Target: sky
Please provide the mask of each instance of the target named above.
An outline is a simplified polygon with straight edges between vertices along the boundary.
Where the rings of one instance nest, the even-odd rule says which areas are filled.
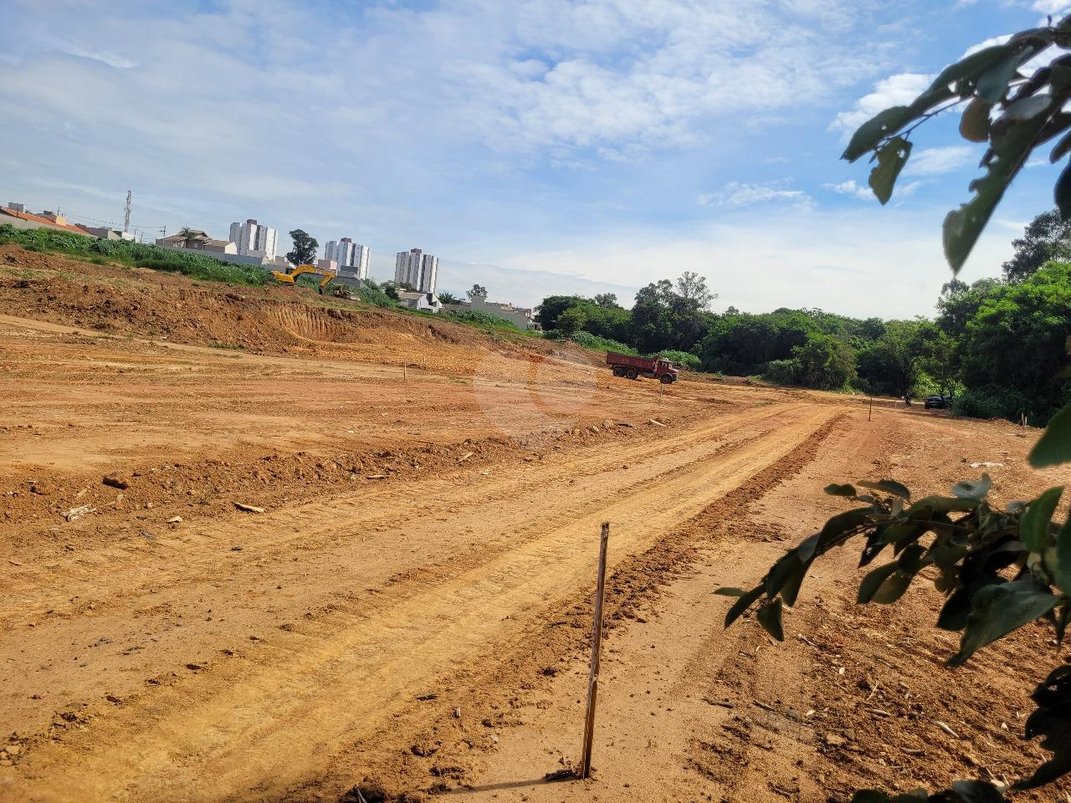
[[[627,307],[640,286],[690,270],[703,275],[718,296],[712,308],[760,312],[782,307],[817,308],[858,317],[931,315],[941,286],[952,277],[940,250],[940,226],[945,214],[967,200],[983,149],[958,138],[955,117],[938,117],[916,132],[914,152],[890,204],[882,208],[865,189],[869,166],[838,159],[852,130],[882,108],[912,100],[943,67],[977,45],[1037,24],[1067,5],[1056,0],[478,0],[309,1],[265,0],[0,0],[0,120],[0,203],[21,202],[34,211],[59,207],[77,222],[121,224],[126,191],[133,190],[133,225],[149,239],[188,225],[225,238],[230,222],[254,218],[281,232],[302,227],[321,243],[347,236],[372,248],[372,275],[392,279],[395,252],[417,247],[440,257],[439,288],[459,294],[476,282],[486,286],[492,300],[531,306],[550,294],[614,292]],[[1008,193],[959,277],[968,281],[998,274],[1024,224],[1050,206],[1058,167],[1035,158]]]

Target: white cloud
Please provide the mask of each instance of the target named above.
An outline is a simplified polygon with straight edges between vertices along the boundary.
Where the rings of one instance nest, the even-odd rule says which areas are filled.
[[[968,145],[960,146],[951,146],[933,147],[913,151],[907,164],[904,169],[904,175],[929,176],[938,175],[958,170],[978,161],[980,157],[980,151],[977,147]]]
[[[1050,15],[1056,17],[1071,10],[1071,4],[1064,0],[1035,0],[1032,6],[1032,10],[1046,15]]]
[[[719,303],[752,312],[768,311],[781,306],[818,308],[859,317],[909,318],[917,314],[930,315],[942,284],[952,276],[942,254],[940,220],[947,210],[941,207],[925,209],[885,208],[875,217],[869,207],[860,206],[853,211],[767,207],[734,214],[732,222],[710,223],[668,238],[664,233],[639,230],[610,232],[596,241],[581,239],[567,247],[512,256],[507,264],[514,269],[536,269],[552,264],[554,271],[638,288],[658,278],[673,278],[684,266],[707,277],[710,287],[719,293]],[[1006,233],[986,232],[959,277],[969,282],[983,275],[995,275],[1011,250]],[[851,282],[837,278],[844,273],[856,276]],[[858,289],[881,286],[881,293]],[[653,274],[651,266],[664,266]]]
[[[900,73],[885,78],[875,83],[873,91],[859,99],[853,109],[838,113],[831,124],[830,129],[842,132],[846,138],[861,125],[881,111],[891,106],[908,105],[932,83],[934,76],[915,73]]]
[[[854,179],[835,184],[829,183],[823,185],[825,188],[837,193],[851,196],[863,201],[875,201],[877,200],[871,190],[867,187],[860,186]]]
[[[836,193],[853,197],[860,200],[878,202],[870,188],[862,186],[853,179],[837,183],[828,183],[823,185],[824,188]],[[924,183],[920,181],[915,181],[902,184],[897,184],[894,193],[894,198],[901,199],[912,195]]]
[[[728,183],[716,197],[717,206],[732,208],[740,208],[759,204],[788,202],[798,206],[810,205],[811,200],[807,193],[801,190],[789,188],[787,181],[759,183],[743,183],[734,181]]]
[[[99,62],[117,69],[131,69],[137,67],[139,63],[116,53],[97,51],[73,45],[69,45],[61,50],[66,54]]]

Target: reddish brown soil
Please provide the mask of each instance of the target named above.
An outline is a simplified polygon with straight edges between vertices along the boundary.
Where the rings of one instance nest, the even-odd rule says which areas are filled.
[[[657,384],[613,379],[587,355],[519,336],[492,339],[464,327],[319,299],[294,288],[240,289],[0,248],[0,509],[0,735],[0,800],[357,800],[355,790],[415,800],[433,793],[494,800],[846,800],[854,787],[935,787],[957,777],[1016,778],[1042,758],[1039,747],[1019,741],[1029,690],[1060,654],[1039,627],[988,648],[955,674],[942,667],[954,640],[931,626],[940,599],[922,583],[895,607],[855,606],[855,558],[847,549],[816,568],[788,622],[789,640],[775,645],[749,620],[722,631],[727,600],[712,589],[755,581],[779,554],[839,509],[820,489],[828,482],[891,476],[926,494],[978,473],[969,462],[994,461],[995,498],[1023,498],[1067,478],[1024,464],[1034,431],[879,404],[870,422],[859,400],[737,384],[683,381],[660,396]],[[603,520],[612,522],[608,620],[592,781],[547,783],[543,776],[578,759],[597,532]],[[1063,787],[1016,799],[1050,801]]]

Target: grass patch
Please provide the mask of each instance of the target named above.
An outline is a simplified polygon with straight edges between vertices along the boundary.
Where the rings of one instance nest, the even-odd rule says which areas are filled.
[[[28,251],[47,253],[61,253],[99,265],[116,262],[126,265],[182,274],[195,279],[263,287],[271,276],[268,271],[257,266],[233,265],[199,253],[171,249],[120,240],[103,240],[45,228],[22,230],[6,224],[0,226],[0,244],[16,244]]]

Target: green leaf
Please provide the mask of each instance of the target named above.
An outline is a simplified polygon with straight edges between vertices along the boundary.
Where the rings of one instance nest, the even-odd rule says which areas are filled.
[[[1058,161],[1071,150],[1071,132],[1064,135],[1054,147],[1050,154],[1050,163],[1054,164]]]
[[[865,604],[871,602],[878,590],[887,578],[899,568],[898,563],[895,561],[877,568],[868,573],[861,583],[858,591],[857,600],[858,604]]]
[[[926,550],[918,544],[909,544],[903,551],[897,559],[897,563],[901,570],[912,575],[918,572],[923,567],[922,558]]]
[[[988,573],[974,577],[966,587],[955,590],[949,597],[939,614],[937,625],[941,630],[958,631],[966,627],[971,610],[973,597],[978,591],[987,586],[996,585],[1003,585],[1005,581],[996,574]]]
[[[980,75],[976,84],[975,90],[978,97],[985,102],[992,105],[997,103],[1003,98],[1009,84],[1023,60],[1024,54],[1017,50],[1001,60]]]
[[[1069,518],[1057,536],[1056,553],[1057,566],[1054,573],[1056,585],[1066,594],[1071,595],[1071,513]]]
[[[1069,163],[1061,172],[1054,187],[1054,201],[1062,216],[1065,220],[1071,218],[1071,163]]]
[[[962,82],[979,86],[989,72],[1009,60],[1015,58],[1022,58],[1023,47],[1021,43],[1008,42],[983,49],[964,58],[943,70],[923,96],[931,95],[939,97],[943,88],[947,93],[942,99],[950,98],[954,93],[947,87]]]
[[[761,606],[758,611],[757,618],[760,625],[777,641],[784,641],[784,635],[782,623],[782,603],[780,599],[775,599],[769,601]]]
[[[766,576],[764,587],[766,595],[771,598],[777,595],[785,584],[789,582],[795,573],[804,571],[804,566],[798,556],[798,550],[794,549],[788,552],[772,566]]]
[[[763,586],[760,585],[750,591],[741,595],[736,603],[728,610],[723,627],[727,628],[733,624],[763,593]]]
[[[962,638],[959,651],[948,660],[948,665],[953,667],[961,665],[977,650],[1044,615],[1055,606],[1058,600],[1049,590],[1030,579],[983,587],[974,594],[971,609]]]
[[[926,532],[929,528],[929,522],[905,521],[901,522],[892,523],[882,530],[881,542],[884,544],[890,544],[899,543],[916,539]]]
[[[993,125],[991,136],[992,145],[986,160],[986,175],[972,182],[969,189],[976,194],[971,200],[946,216],[943,228],[945,257],[956,274],[962,267],[1010,182],[1023,166],[1051,115],[1058,107],[1058,101],[1044,95],[1046,106],[1030,115],[1024,114],[1034,106],[1019,106],[1043,96],[1034,96],[1012,104]]]
[[[869,506],[864,508],[856,508],[836,515],[827,520],[819,534],[823,540],[837,537],[852,529],[868,522],[869,518],[873,511]]]
[[[916,502],[907,510],[910,519],[925,519],[937,514],[943,514],[956,511],[963,512],[975,509],[978,505],[978,500],[963,498],[956,498],[936,496],[930,496]]]
[[[799,591],[813,560],[807,560],[802,566],[799,572],[791,576],[788,580],[782,587],[780,591],[780,596],[786,605],[794,606],[798,596]]]
[[[834,496],[852,497],[856,496],[856,489],[850,484],[829,484],[824,489],[824,493]]]
[[[953,486],[952,489],[953,495],[960,499],[975,500],[981,500],[986,496],[992,485],[991,479],[987,473],[983,473],[978,482],[963,481]]]
[[[1030,453],[1029,458],[1030,465],[1036,468],[1040,468],[1057,465],[1071,461],[1071,405],[1067,405],[1058,412],[1049,422],[1048,426]]]
[[[799,544],[799,546],[795,549],[799,560],[805,563],[810,561],[813,557],[820,541],[822,533],[818,532],[810,536]]]
[[[858,128],[852,137],[841,158],[853,162],[866,153],[876,148],[883,139],[895,134],[906,124],[922,114],[925,110],[913,111],[911,107],[903,106],[895,106],[884,110]]]
[[[878,482],[859,481],[860,486],[876,490],[883,490],[893,494],[905,500],[910,500],[910,492],[908,488],[902,484],[893,480],[884,479]]]
[[[876,152],[877,165],[873,168],[869,176],[868,183],[880,203],[884,205],[890,200],[896,180],[909,158],[913,144],[902,137],[897,136],[891,139]]]
[[[961,117],[959,130],[962,137],[968,141],[978,143],[988,142],[990,124],[989,115],[991,104],[979,98],[974,98],[964,111]]]
[[[1049,528],[1052,516],[1062,494],[1063,487],[1054,487],[1046,491],[1030,503],[1020,519],[1020,537],[1027,550],[1040,554],[1049,544]]]

